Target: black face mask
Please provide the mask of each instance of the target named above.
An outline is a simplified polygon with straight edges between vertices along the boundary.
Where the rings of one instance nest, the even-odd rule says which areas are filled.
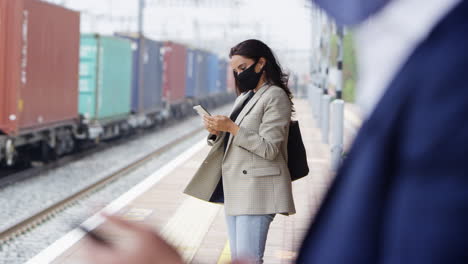
[[[257,65],[258,61],[240,74],[238,74],[234,72],[235,79],[237,80],[239,87],[241,93],[247,92],[255,89],[260,79],[263,72],[263,69],[258,73],[255,72],[255,66]]]

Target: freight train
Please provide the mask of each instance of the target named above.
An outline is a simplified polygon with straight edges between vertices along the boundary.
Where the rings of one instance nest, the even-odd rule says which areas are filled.
[[[112,36],[80,33],[80,13],[65,8],[37,0],[0,0],[0,167],[28,161],[32,159],[49,160],[72,152],[82,144],[104,140],[128,134],[137,129],[161,125],[169,120],[193,114],[192,105],[201,104],[209,108],[226,103],[234,98],[234,83],[226,61],[207,51],[192,48],[170,41],[159,42],[134,34],[116,34]]]

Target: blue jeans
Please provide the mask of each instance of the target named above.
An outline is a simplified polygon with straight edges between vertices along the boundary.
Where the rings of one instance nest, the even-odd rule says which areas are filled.
[[[248,258],[256,261],[255,263],[263,264],[263,258],[267,236],[270,224],[274,218],[276,214],[270,214],[268,215],[244,215],[234,216],[226,215],[230,246],[231,255],[231,259],[244,258]]]

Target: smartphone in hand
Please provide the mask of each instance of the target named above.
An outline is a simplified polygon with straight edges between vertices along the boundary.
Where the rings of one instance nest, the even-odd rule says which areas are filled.
[[[193,108],[199,115],[203,117],[204,115],[211,116],[211,115],[205,108],[200,105],[196,105],[198,106],[194,106]]]

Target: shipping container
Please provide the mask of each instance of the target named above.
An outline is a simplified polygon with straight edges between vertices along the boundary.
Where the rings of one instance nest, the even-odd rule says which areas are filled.
[[[79,13],[61,7],[36,0],[0,0],[0,134],[6,134],[11,136],[23,134],[53,126],[70,123],[78,117],[78,108],[77,104],[78,88],[79,44],[80,17]]]
[[[233,70],[229,64],[228,62],[227,69],[226,68],[227,72],[226,78],[227,80],[227,91],[230,93],[236,93],[236,87],[235,80],[233,72]]]
[[[162,79],[163,69],[161,53],[162,43],[143,37],[140,45],[140,38],[126,34],[116,34],[116,36],[130,40],[132,43],[133,56],[132,79],[132,87],[131,110],[135,113],[151,113],[156,112],[162,109]],[[141,54],[142,72],[140,72],[140,56]],[[140,55],[140,47],[143,47],[143,51]]]
[[[121,120],[125,119],[130,113],[131,109],[131,94],[132,64],[133,60],[131,42],[125,39],[109,36],[104,36],[93,34],[85,34],[81,36],[80,57],[79,107],[79,111],[85,118],[102,122]]]
[[[219,93],[226,93],[227,91],[227,74],[226,76],[227,68],[227,62],[223,59],[219,59],[218,76],[217,89]]]
[[[186,70],[187,50],[185,46],[172,42],[165,42],[163,49],[164,64],[163,81],[163,96],[166,101],[170,104],[177,104],[182,102],[185,100],[186,90]]]
[[[197,76],[196,81],[195,94],[197,98],[204,98],[208,97],[209,93],[208,84],[207,86],[208,80],[207,78],[208,74],[208,53],[204,51],[198,50],[196,53],[196,60]]]
[[[196,90],[197,70],[198,70],[196,58],[196,51],[193,49],[187,49],[187,55],[186,76],[186,97],[188,98],[192,98],[196,97]]]
[[[208,69],[207,74],[207,81],[206,85],[208,86],[208,90],[210,95],[216,94],[218,92],[217,88],[217,84],[219,71],[219,62],[218,58],[215,54],[209,53],[207,55],[207,61],[208,59],[207,66]]]

